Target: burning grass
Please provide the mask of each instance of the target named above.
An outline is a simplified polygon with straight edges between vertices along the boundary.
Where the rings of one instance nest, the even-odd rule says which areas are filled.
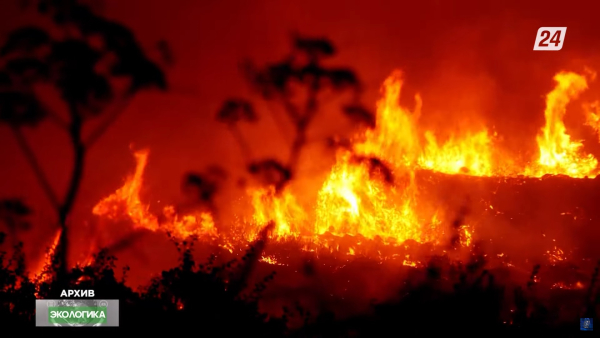
[[[563,122],[567,104],[587,88],[588,78],[575,73],[562,72],[555,75],[556,87],[546,97],[545,124],[536,139],[539,149],[539,156],[536,162],[518,164],[506,155],[485,128],[453,135],[441,144],[433,130],[421,130],[418,123],[422,107],[422,99],[417,94],[415,107],[412,111],[399,104],[403,83],[402,73],[394,72],[384,83],[382,90],[383,98],[377,103],[376,126],[356,135],[351,147],[338,150],[336,162],[319,190],[317,199],[313,205],[301,205],[291,187],[259,186],[248,190],[254,216],[231,226],[226,230],[215,222],[209,210],[179,215],[173,206],[165,206],[161,215],[155,216],[139,196],[149,153],[147,149],[135,152],[136,170],[116,192],[99,202],[92,212],[103,220],[130,220],[135,229],[159,230],[181,239],[194,236],[232,250],[255,240],[265,224],[275,222],[269,238],[278,241],[296,240],[309,250],[337,248],[336,238],[353,237],[355,244],[344,249],[342,253],[352,255],[369,241],[398,247],[408,240],[439,245],[454,236],[463,247],[469,247],[476,236],[474,226],[463,216],[459,224],[448,225],[456,213],[432,192],[436,188],[427,182],[438,178],[420,179],[426,172],[459,177],[470,177],[475,184],[477,178],[487,178],[496,182],[535,179],[547,175],[564,175],[575,178],[594,177],[598,174],[597,161],[592,155],[581,152],[582,142],[571,140]]]
[[[448,328],[528,328],[555,327],[582,314],[593,316],[598,305],[595,277],[588,279],[593,263],[586,254],[576,253],[564,247],[559,236],[542,234],[530,242],[532,247],[525,256],[503,251],[491,243],[512,241],[489,236],[489,228],[498,224],[527,224],[528,201],[516,195],[544,196],[547,186],[582,184],[592,189],[598,180],[589,180],[598,174],[597,159],[582,151],[583,142],[571,140],[563,121],[567,105],[587,88],[588,79],[582,75],[564,72],[555,75],[556,86],[546,97],[545,123],[536,139],[539,151],[536,161],[520,164],[509,158],[486,128],[474,128],[461,134],[452,134],[443,142],[434,130],[423,130],[418,123],[422,108],[422,99],[417,94],[414,109],[407,109],[399,104],[403,80],[401,73],[395,72],[384,83],[374,126],[356,135],[350,146],[338,150],[336,161],[322,185],[312,206],[301,204],[290,186],[267,185],[247,189],[253,215],[226,228],[216,222],[210,210],[180,214],[174,206],[165,206],[159,215],[152,213],[140,196],[149,150],[135,151],[136,169],[120,189],[98,203],[92,211],[103,222],[125,221],[132,226],[131,232],[163,232],[178,241],[194,239],[218,253],[219,259],[232,262],[250,245],[255,251],[244,257],[235,277],[245,282],[275,270],[282,280],[263,295],[260,303],[274,316],[285,315],[290,327],[298,328],[305,335],[383,332],[398,322],[391,319],[400,316],[416,329],[439,320]],[[244,308],[246,303],[230,294],[238,295],[246,287],[234,286],[228,276],[214,285],[204,279],[208,271],[193,272],[191,258],[184,255],[181,267],[162,274],[162,280],[148,294],[175,314],[187,311],[209,311],[194,302],[203,297],[192,290],[174,291],[174,279],[203,280],[211,292],[242,302],[229,304],[234,308]],[[296,311],[296,323],[291,319],[289,310],[279,313],[281,305],[298,299],[303,294],[319,317],[311,318],[302,309]],[[449,197],[459,190],[465,192],[471,200],[451,205]],[[563,307],[561,303],[566,294],[581,301]],[[498,200],[499,192],[507,186],[513,196]],[[327,313],[341,313],[352,320],[333,320]],[[372,308],[366,298],[376,296],[384,301]],[[256,309],[236,315],[260,319]],[[594,112],[588,114],[588,125],[594,126]],[[84,265],[90,267],[95,259],[88,257]],[[591,223],[593,218],[586,215],[579,219]],[[229,271],[231,262],[216,271]],[[566,201],[562,206],[575,211]],[[50,282],[40,279],[35,286]],[[568,177],[543,177],[548,174]],[[531,266],[542,261],[532,272]],[[374,311],[375,316],[363,315]]]

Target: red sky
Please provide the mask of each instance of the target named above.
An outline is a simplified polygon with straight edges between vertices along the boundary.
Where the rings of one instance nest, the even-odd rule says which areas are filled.
[[[353,67],[366,84],[365,105],[374,108],[380,84],[396,68],[404,69],[407,82],[404,96],[407,105],[412,105],[411,98],[417,90],[423,94],[425,122],[442,121],[447,124],[466,116],[481,121],[506,136],[507,145],[529,151],[534,145],[534,136],[543,122],[543,95],[553,87],[552,76],[561,69],[581,71],[585,65],[599,70],[600,24],[597,20],[600,4],[596,1],[337,1],[310,0],[298,1],[222,1],[218,0],[184,1],[113,0],[103,2],[100,10],[131,28],[151,55],[156,55],[156,42],[163,39],[170,43],[176,62],[167,72],[172,92],[164,94],[142,93],[90,153],[85,179],[76,208],[78,219],[85,219],[96,201],[116,189],[133,166],[129,145],[151,148],[151,156],[147,173],[147,197],[152,200],[172,200],[178,198],[181,174],[189,170],[199,170],[214,162],[229,168],[237,168],[242,164],[238,150],[226,129],[212,120],[222,100],[230,96],[249,96],[249,91],[238,71],[237,64],[247,56],[259,62],[275,61],[288,50],[290,32],[329,37],[338,46],[339,54],[331,63]],[[52,215],[31,172],[6,127],[0,127],[0,196],[24,196],[37,211],[42,223],[48,224]],[[71,154],[65,148],[66,143],[51,125],[46,125],[27,134],[57,190],[65,186]],[[563,50],[556,52],[535,52],[531,49],[539,26],[568,26]],[[256,151],[266,155],[277,150],[283,139],[267,121],[248,132]],[[0,37],[25,20],[15,4],[6,4],[0,14]],[[321,123],[320,132],[337,130],[343,117],[331,111]],[[524,143],[517,135],[524,135],[531,143]]]

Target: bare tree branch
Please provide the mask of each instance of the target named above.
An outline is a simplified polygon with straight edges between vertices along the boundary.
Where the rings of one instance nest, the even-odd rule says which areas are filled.
[[[285,123],[282,119],[281,114],[277,114],[274,110],[273,104],[271,100],[266,102],[267,106],[267,110],[269,114],[270,114],[283,138],[287,140],[285,141],[291,144],[291,141],[289,137],[290,136],[288,132],[286,132],[286,129],[284,123]]]
[[[285,110],[285,111],[292,121],[292,123],[296,124],[300,121],[302,117],[297,108],[289,99],[289,98],[284,95],[282,95],[280,99],[284,106]]]
[[[39,183],[50,202],[54,207],[58,209],[60,205],[59,201],[54,191],[51,186],[49,181],[37,159],[33,150],[29,145],[25,137],[22,133],[18,127],[12,127],[11,129],[16,140],[21,150],[25,156],[29,164],[33,170],[36,177]]]
[[[230,125],[230,130],[236,141],[241,150],[243,156],[247,162],[251,161],[252,157],[252,153],[250,148],[248,144],[242,134],[239,128],[235,125]]]
[[[69,215],[73,208],[83,177],[86,149],[84,144],[81,139],[81,133],[83,126],[83,120],[80,113],[77,110],[76,104],[70,102],[69,106],[72,122],[69,129],[69,134],[74,158],[72,171],[64,199],[58,209],[58,216],[62,231],[60,237],[58,249],[59,264],[58,275],[59,280],[65,280],[69,267],[68,261],[70,245],[69,244],[69,233],[70,229],[67,225],[67,220]]]
[[[65,130],[69,129],[68,128],[68,123],[53,111],[47,110],[47,115],[50,120],[51,121],[56,125],[62,129]]]
[[[54,110],[46,105],[43,105],[43,108],[46,115],[49,119],[49,120],[59,127],[64,131],[68,131],[69,127],[69,125],[68,121],[63,118]]]
[[[307,130],[318,110],[317,93],[318,89],[316,80],[310,85],[305,112],[298,120],[296,123],[296,136],[292,145],[288,162],[288,168],[295,169],[299,160],[301,152],[306,142]]]
[[[94,143],[98,141],[101,137],[116,121],[119,118],[129,105],[131,101],[131,96],[127,95],[118,102],[118,103],[114,109],[102,123],[94,130],[90,134],[84,142],[86,148],[90,148]]]

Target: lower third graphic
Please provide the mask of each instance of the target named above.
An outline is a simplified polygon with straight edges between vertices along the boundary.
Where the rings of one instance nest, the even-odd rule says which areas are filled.
[[[86,326],[104,326],[119,327],[119,300],[103,300],[81,299],[74,300],[64,299],[58,300],[36,300],[36,326],[57,326],[61,327]]]

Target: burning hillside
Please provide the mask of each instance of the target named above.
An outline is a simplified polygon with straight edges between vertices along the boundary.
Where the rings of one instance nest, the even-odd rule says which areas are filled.
[[[319,191],[318,198],[312,206],[299,204],[291,188],[261,187],[249,190],[254,213],[251,220],[241,221],[226,231],[214,222],[210,212],[204,211],[193,214],[179,215],[173,206],[164,207],[161,215],[153,215],[140,196],[144,171],[149,154],[148,150],[135,151],[136,170],[116,192],[99,202],[93,209],[94,214],[105,220],[129,220],[135,229],[166,232],[177,238],[185,239],[193,235],[204,241],[214,242],[230,251],[256,239],[259,233],[268,222],[275,222],[269,236],[274,241],[285,242],[291,240],[302,244],[304,250],[315,251],[325,250],[330,252],[343,250],[340,254],[353,255],[359,253],[382,258],[381,245],[396,247],[407,241],[444,246],[454,235],[463,247],[469,247],[478,235],[466,217],[460,217],[459,224],[448,225],[457,213],[429,196],[436,187],[418,178],[428,172],[475,179],[479,177],[498,182],[511,178],[538,178],[547,174],[568,176],[573,178],[594,177],[598,174],[597,160],[591,155],[583,153],[581,141],[571,139],[563,121],[567,105],[587,88],[590,77],[569,72],[558,73],[554,78],[557,86],[546,96],[545,123],[538,135],[532,135],[537,141],[540,154],[529,163],[517,163],[506,156],[512,152],[496,143],[496,135],[483,128],[450,135],[445,141],[439,140],[435,130],[422,130],[419,125],[423,99],[415,95],[415,106],[412,110],[400,105],[403,78],[401,72],[395,71],[383,84],[382,97],[377,106],[375,127],[356,135],[351,147],[338,150],[337,161]],[[595,127],[595,112],[590,107],[587,124]],[[340,246],[341,238],[351,239],[349,244]],[[369,243],[381,243],[368,251]],[[488,202],[483,209],[492,210],[493,206]],[[277,259],[266,257],[265,261]]]

